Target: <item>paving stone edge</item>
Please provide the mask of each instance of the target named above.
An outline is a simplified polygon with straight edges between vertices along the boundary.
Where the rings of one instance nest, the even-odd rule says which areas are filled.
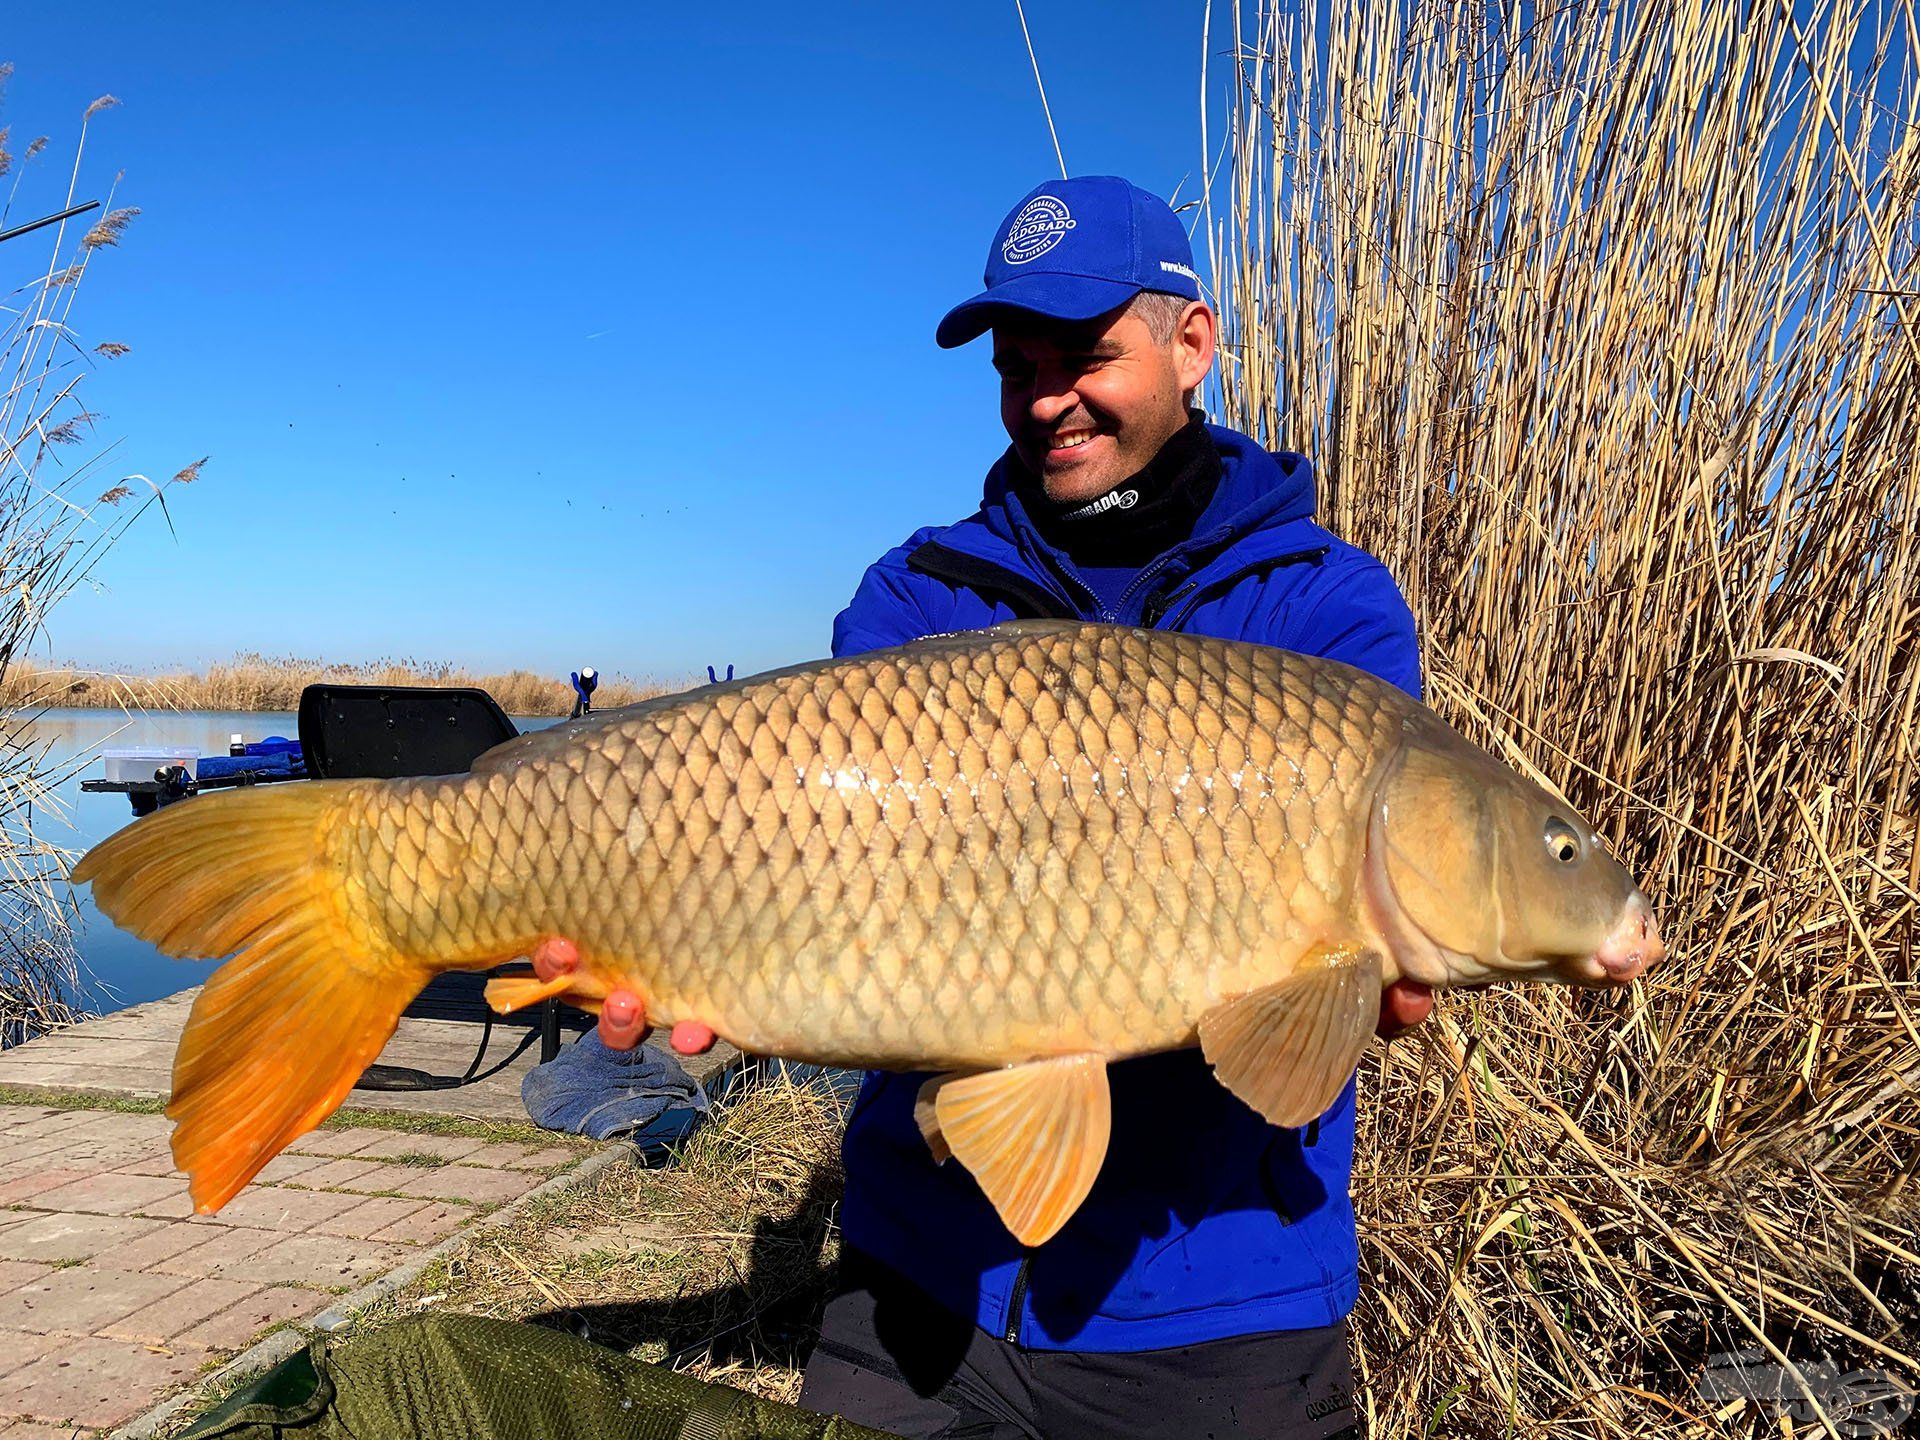
[[[306,1346],[317,1335],[338,1336],[348,1332],[361,1312],[410,1283],[432,1263],[459,1250],[475,1237],[515,1220],[520,1212],[542,1197],[575,1188],[622,1161],[638,1159],[639,1152],[626,1141],[617,1141],[452,1235],[430,1249],[345,1296],[317,1316],[276,1331],[177,1394],[113,1431],[109,1440],[151,1440],[171,1419],[198,1402],[216,1403],[242,1381],[272,1366]]]

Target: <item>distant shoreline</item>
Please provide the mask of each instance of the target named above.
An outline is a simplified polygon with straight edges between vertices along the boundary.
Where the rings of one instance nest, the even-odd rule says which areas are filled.
[[[481,675],[449,666],[380,661],[347,666],[245,655],[228,664],[210,666],[204,671],[141,677],[67,666],[46,666],[15,660],[0,678],[0,711],[55,707],[158,711],[293,712],[306,685],[319,682],[336,683],[483,688],[510,714],[526,716],[563,716],[570,713],[575,697],[567,674],[549,676],[521,670]],[[611,708],[668,693],[677,687],[607,675],[593,696],[596,708]]]

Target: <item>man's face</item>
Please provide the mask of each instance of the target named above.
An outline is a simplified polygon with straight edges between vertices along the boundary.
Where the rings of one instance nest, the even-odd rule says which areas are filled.
[[[993,329],[993,364],[1001,376],[1001,418],[1018,456],[1041,480],[1048,498],[1061,504],[1095,499],[1143,468],[1170,437],[1188,422],[1183,396],[1204,377],[1213,356],[1213,317],[1204,305],[1191,305],[1167,342],[1156,342],[1147,323],[1124,307],[1089,321],[1068,323],[1031,315],[1011,318]]]

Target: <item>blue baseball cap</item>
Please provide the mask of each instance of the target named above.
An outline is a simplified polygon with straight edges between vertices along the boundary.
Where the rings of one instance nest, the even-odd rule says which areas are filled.
[[[1021,311],[1061,320],[1087,320],[1115,309],[1143,290],[1161,291],[1196,300],[1202,297],[1185,228],[1166,202],[1118,176],[1088,176],[1051,182],[1034,189],[1006,216],[995,234],[984,274],[985,290],[950,310],[937,327],[936,341],[944,349],[966,344],[987,330],[1007,311]]]

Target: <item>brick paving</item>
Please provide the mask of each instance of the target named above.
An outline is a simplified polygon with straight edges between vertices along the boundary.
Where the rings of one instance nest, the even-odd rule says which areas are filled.
[[[216,1216],[193,1216],[167,1150],[168,1122],[158,1115],[0,1104],[0,1440],[102,1433],[148,1410],[171,1391],[281,1324],[314,1316],[344,1292],[394,1268],[583,1155],[582,1150],[351,1128],[317,1132],[302,1139]]]
[[[216,1217],[195,1217],[167,1149],[168,1124],[160,1115],[0,1103],[0,1440],[85,1436],[112,1428],[150,1409],[184,1381],[231,1356],[275,1326],[312,1317],[346,1291],[420,1254],[584,1155],[581,1149],[349,1127],[319,1131],[297,1140]],[[0,1085],[98,1098],[166,1099],[174,1050],[197,990],[132,1007],[0,1052]],[[533,1048],[484,1082],[452,1089],[355,1092],[351,1105],[393,1112],[525,1122],[519,1085],[539,1053]],[[477,1032],[466,1020],[404,1017],[382,1060],[439,1074],[461,1074],[472,1058]],[[686,1065],[695,1078],[707,1082],[739,1059],[724,1043]]]

